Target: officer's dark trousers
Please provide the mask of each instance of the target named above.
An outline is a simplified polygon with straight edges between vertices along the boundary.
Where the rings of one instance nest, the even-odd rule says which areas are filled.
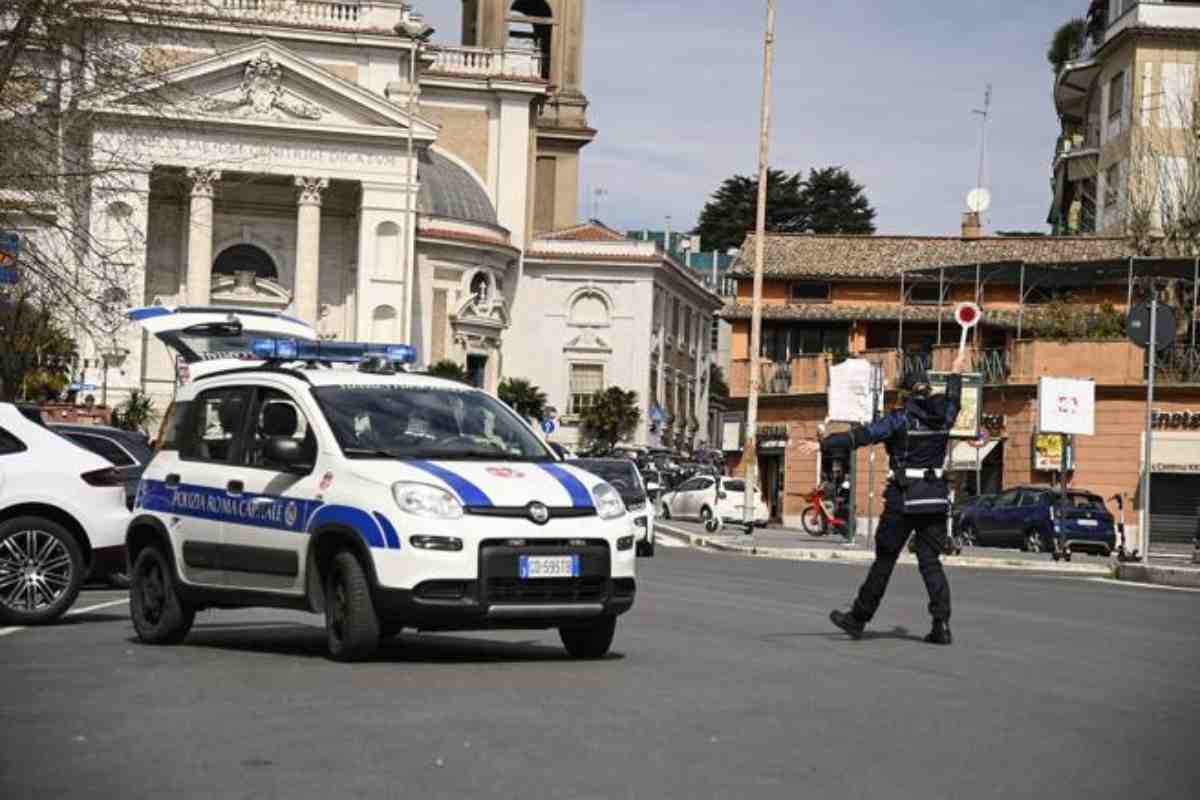
[[[890,484],[885,492],[885,506],[879,527],[876,532],[876,557],[854,603],[853,614],[859,621],[866,622],[872,618],[880,605],[896,562],[910,534],[915,533],[916,554],[920,571],[929,595],[929,610],[934,619],[949,620],[951,612],[949,585],[940,560],[946,533],[946,519],[944,514],[924,515],[905,515],[899,490]]]

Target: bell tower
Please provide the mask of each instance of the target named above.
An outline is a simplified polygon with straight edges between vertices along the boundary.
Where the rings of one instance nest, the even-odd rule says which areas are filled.
[[[549,92],[536,117],[536,147],[530,215],[534,234],[576,225],[578,221],[579,169],[580,150],[595,138],[597,131],[587,124],[588,101],[582,90],[582,62],[585,12],[585,0],[463,0],[463,45],[488,48],[535,50],[541,55],[541,71],[549,86]]]

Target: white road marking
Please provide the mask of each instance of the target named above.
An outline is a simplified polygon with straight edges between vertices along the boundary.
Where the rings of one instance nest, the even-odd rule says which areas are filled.
[[[1200,593],[1200,588],[1190,587],[1183,587],[1159,584],[1130,581],[1099,577],[1092,577],[1085,579],[1095,582],[1125,587],[1174,591]]]
[[[129,603],[128,597],[122,599],[101,603],[91,606],[69,610],[65,616],[76,615]],[[0,628],[0,637],[2,637],[16,632],[28,629],[26,626],[16,626],[14,627]]]
[[[669,548],[685,548],[689,547],[686,543],[672,536],[666,535],[655,537],[656,545],[659,546]]]

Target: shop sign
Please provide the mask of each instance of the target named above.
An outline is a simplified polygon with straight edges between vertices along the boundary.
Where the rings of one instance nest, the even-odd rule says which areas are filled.
[[[787,424],[760,424],[756,433],[757,446],[759,450],[782,450],[786,449],[789,437]]]
[[[1032,467],[1035,471],[1058,472],[1075,470],[1075,449],[1072,437],[1055,433],[1035,433],[1033,437],[1032,452]],[[1064,467],[1064,442],[1066,447]]]
[[[1151,421],[1153,428],[1164,430],[1200,430],[1200,411],[1167,411],[1153,410]]]
[[[1163,473],[1193,475],[1200,475],[1200,433],[1169,431],[1155,434],[1152,441],[1151,468],[1152,473]]]
[[[1094,436],[1095,400],[1095,383],[1091,380],[1068,378],[1040,377],[1038,387],[1038,431]]]

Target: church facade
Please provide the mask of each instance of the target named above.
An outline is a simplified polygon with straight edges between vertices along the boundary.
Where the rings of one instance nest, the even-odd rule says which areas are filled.
[[[228,306],[281,311],[311,324],[324,339],[411,343],[422,366],[450,359],[462,366],[473,383],[494,392],[505,375],[542,385],[567,423],[555,438],[578,440],[571,422],[588,392],[614,385],[639,392],[644,419],[638,443],[692,444],[707,407],[707,371],[696,352],[663,353],[651,331],[665,341],[667,324],[688,332],[687,345],[697,349],[721,301],[652,245],[631,243],[608,229],[578,227],[580,151],[595,137],[582,88],[584,0],[462,0],[461,45],[433,38],[412,5],[394,0],[365,0],[355,4],[277,0],[174,0],[148,21],[117,11],[107,20],[116,40],[144,70],[139,79],[94,99],[86,143],[94,169],[87,189],[86,234],[116,262],[126,285],[124,306]],[[164,346],[128,326],[106,341],[80,330],[85,384],[105,383],[111,404],[140,388],[164,405],[175,391],[175,362]]]
[[[312,324],[324,338],[411,342],[425,364],[447,359],[461,363],[478,383],[493,390],[500,376],[504,333],[511,327],[523,253],[534,235],[576,218],[579,150],[596,135],[586,122],[586,100],[579,88],[583,5],[582,0],[466,0],[462,46],[404,36],[405,27],[420,31],[421,21],[409,5],[389,0],[349,5],[333,3],[177,3],[145,25],[120,17],[131,53],[154,68],[141,83],[99,100],[88,144],[96,166],[90,192],[90,235],[120,253],[131,305],[224,305],[285,311]],[[112,393],[142,386],[158,397],[171,394],[175,367],[164,349],[130,329],[120,339],[125,358],[107,376]]]

